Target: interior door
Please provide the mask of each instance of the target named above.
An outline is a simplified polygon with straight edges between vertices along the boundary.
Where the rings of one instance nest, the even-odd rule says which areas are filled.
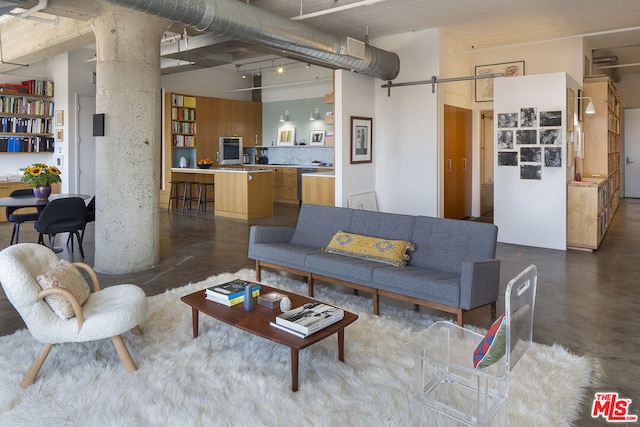
[[[472,132],[472,119],[471,110],[445,105],[444,110],[444,212],[444,218],[462,219],[471,215],[471,202],[472,166],[471,162]]]
[[[640,109],[624,109],[624,154],[625,158],[624,167],[624,197],[633,198],[640,198]]]
[[[95,96],[85,95],[78,95],[78,110],[77,114],[78,132],[78,168],[77,172],[78,192],[82,194],[95,195],[95,170],[96,166],[95,151],[95,138],[93,135],[93,115],[96,111],[96,100]]]

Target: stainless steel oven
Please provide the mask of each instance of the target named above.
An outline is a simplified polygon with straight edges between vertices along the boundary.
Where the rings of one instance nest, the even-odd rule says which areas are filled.
[[[238,165],[242,164],[243,158],[243,150],[242,137],[219,137],[219,148],[218,157],[219,165]]]

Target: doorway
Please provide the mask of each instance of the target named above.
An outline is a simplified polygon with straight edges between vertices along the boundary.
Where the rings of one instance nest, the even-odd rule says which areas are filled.
[[[640,109],[624,109],[624,190],[624,197],[631,198],[640,198]]]
[[[472,172],[472,110],[448,105],[444,105],[444,218],[463,219],[471,216]]]
[[[493,128],[494,124],[493,110],[481,111],[480,132],[480,202],[480,215],[484,218],[493,218],[494,188],[494,132]]]
[[[95,152],[95,138],[93,135],[93,116],[96,111],[96,99],[95,95],[77,95],[77,122],[78,126],[77,143],[77,150],[78,154],[77,163],[77,191],[82,194],[95,195],[95,171],[96,165]]]

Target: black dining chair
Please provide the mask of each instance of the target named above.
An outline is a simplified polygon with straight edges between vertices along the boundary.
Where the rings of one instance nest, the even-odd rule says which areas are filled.
[[[84,253],[80,234],[83,230],[86,222],[86,206],[84,200],[78,197],[63,198],[56,199],[49,202],[40,213],[39,217],[34,226],[36,230],[40,233],[38,243],[44,244],[44,234],[49,235],[49,247],[54,251],[55,234],[66,232],[70,233],[76,237],[81,255],[84,259]],[[71,250],[73,253],[73,238],[71,238]]]
[[[13,245],[15,237],[15,244],[19,243],[19,230],[22,223],[26,222],[37,221],[39,214],[37,211],[33,212],[22,213],[21,209],[26,209],[21,207],[6,207],[6,217],[7,221],[14,224],[10,245]],[[9,196],[11,197],[26,196],[33,196],[34,194],[32,189],[21,189],[12,191]]]
[[[90,201],[86,206],[86,219],[84,228],[83,228],[81,233],[80,240],[83,241],[86,228],[86,224],[90,222],[95,222],[95,196],[93,196]],[[72,233],[71,235],[70,233],[67,242],[68,246],[71,241]]]

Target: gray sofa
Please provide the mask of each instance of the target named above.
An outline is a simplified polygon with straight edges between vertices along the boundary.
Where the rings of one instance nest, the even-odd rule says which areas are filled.
[[[314,280],[329,282],[372,293],[374,314],[379,314],[379,296],[385,296],[426,306],[454,314],[459,325],[463,325],[463,312],[487,305],[491,305],[491,314],[494,318],[499,291],[500,261],[495,259],[497,231],[496,225],[476,222],[368,211],[355,209],[304,204],[300,210],[296,227],[251,226],[248,257],[256,261],[256,279],[261,281],[261,270],[266,267],[290,272],[305,277],[308,285],[308,295],[313,296]],[[338,230],[380,238],[411,241],[417,249],[409,253],[411,257],[406,266],[395,266],[338,254],[322,252],[320,248],[326,248]]]

